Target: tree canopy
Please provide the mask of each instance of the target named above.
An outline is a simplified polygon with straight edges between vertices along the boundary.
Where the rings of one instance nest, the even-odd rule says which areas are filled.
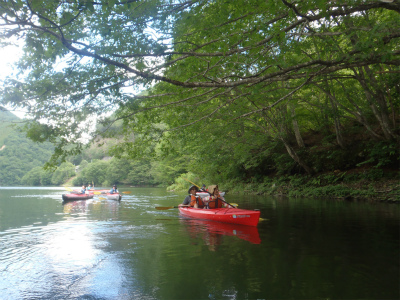
[[[117,120],[123,120],[125,130],[118,151],[133,155],[156,149],[143,148],[157,141],[159,147],[166,151],[206,153],[216,165],[226,164],[233,159],[237,160],[233,173],[265,162],[266,151],[271,151],[271,145],[285,149],[293,161],[309,174],[317,170],[301,152],[307,147],[303,135],[306,130],[331,130],[339,147],[346,147],[343,124],[345,120],[363,127],[372,140],[387,141],[399,139],[397,113],[399,105],[400,5],[399,0],[277,1],[253,0],[221,1],[173,1],[169,0],[125,1],[57,1],[17,0],[2,2],[0,8],[0,36],[3,44],[18,39],[24,42],[24,55],[19,62],[20,77],[6,79],[0,92],[3,104],[24,108],[32,119],[27,128],[28,136],[35,140],[53,142],[56,146],[53,164],[82,149],[83,140],[92,116],[101,116],[116,111],[111,118],[104,118],[104,129]]]

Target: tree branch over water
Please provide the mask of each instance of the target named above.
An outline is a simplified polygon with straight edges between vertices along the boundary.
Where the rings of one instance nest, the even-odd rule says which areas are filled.
[[[259,102],[262,109],[273,109],[286,101],[296,102],[296,96],[303,97],[311,90],[311,83],[330,77],[349,81],[356,69],[388,76],[398,76],[389,69],[400,66],[399,31],[400,2],[396,1],[389,3],[378,1],[307,1],[307,3],[285,1],[187,1],[172,3],[168,1],[49,2],[17,0],[12,3],[6,1],[0,5],[0,38],[5,42],[15,37],[24,42],[24,55],[17,66],[22,77],[6,79],[0,92],[2,104],[25,108],[33,122],[46,121],[51,130],[46,130],[46,136],[52,140],[70,135],[80,137],[81,126],[70,124],[95,116],[100,117],[115,109],[114,121],[134,118],[125,122],[132,128],[144,131],[154,129],[152,122],[147,116],[157,110],[157,121],[168,129],[187,128],[194,124],[229,116],[234,121],[251,115],[255,118],[262,112],[253,110],[251,102]],[[370,93],[366,93],[373,108],[372,113],[390,137],[398,137],[397,132],[386,123],[390,113],[386,104],[390,97],[384,94],[374,106]],[[364,93],[373,82],[359,78],[360,93]],[[195,106],[200,116],[190,120],[186,117]],[[173,116],[178,109],[182,116]],[[133,123],[140,118],[142,124]],[[289,91],[286,87],[297,87]]]

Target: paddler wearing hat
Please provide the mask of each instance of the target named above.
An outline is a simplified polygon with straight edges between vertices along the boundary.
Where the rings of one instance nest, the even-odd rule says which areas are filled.
[[[188,193],[189,195],[186,196],[182,204],[182,205],[186,206],[190,206],[196,208],[203,208],[204,206],[204,204],[200,196],[199,196],[195,194],[199,191],[197,186],[193,185],[189,188]]]

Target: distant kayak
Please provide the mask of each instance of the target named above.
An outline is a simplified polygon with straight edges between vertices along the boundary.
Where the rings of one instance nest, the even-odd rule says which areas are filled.
[[[120,201],[122,197],[121,195],[117,193],[111,194],[112,193],[107,193],[107,199],[109,200],[113,200]]]
[[[260,210],[249,210],[234,208],[225,208],[207,209],[203,209],[188,207],[178,206],[181,215],[192,218],[209,220],[221,222],[226,223],[238,224],[250,226],[257,226],[260,216]]]
[[[68,193],[70,194],[62,194],[62,197],[63,201],[70,201],[81,200],[85,200],[93,198],[95,196],[92,193],[88,194],[72,193]]]

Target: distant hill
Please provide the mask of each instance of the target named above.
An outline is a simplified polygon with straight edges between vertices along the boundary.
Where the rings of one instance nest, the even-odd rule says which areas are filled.
[[[10,112],[5,110],[0,107],[0,186],[12,186],[21,184],[21,178],[29,171],[34,168],[43,166],[45,162],[47,162],[53,152],[53,148],[52,144],[48,143],[41,144],[35,143],[24,136],[24,134],[15,129],[10,125],[17,124],[22,121],[22,120]]]
[[[22,120],[10,112],[6,110],[0,106],[0,148],[3,146],[4,140],[7,137],[14,131],[11,127],[12,124],[15,124]]]

